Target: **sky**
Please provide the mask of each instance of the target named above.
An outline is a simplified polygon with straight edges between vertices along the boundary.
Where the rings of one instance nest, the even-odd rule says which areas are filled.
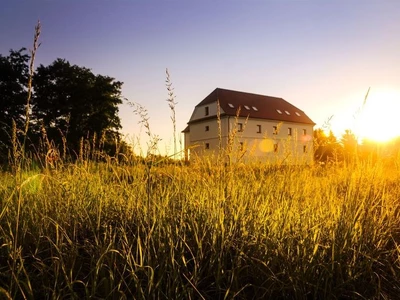
[[[165,153],[172,152],[173,128],[165,83],[165,71],[168,67],[176,98],[176,124],[178,132],[184,129],[195,106],[217,87],[283,98],[305,112],[316,124],[315,128],[320,128],[329,121],[330,127],[338,137],[347,129],[372,132],[376,128],[395,128],[400,136],[400,54],[400,1],[340,0],[333,1],[301,0],[157,0],[0,0],[0,53],[6,55],[10,49],[31,48],[34,28],[38,19],[42,23],[41,46],[37,54],[36,65],[52,63],[56,58],[63,58],[74,64],[89,68],[96,74],[108,75],[124,83],[122,92],[124,97],[145,107],[148,112],[151,131],[162,139],[160,150]],[[130,105],[124,104],[119,109],[126,140],[146,142],[137,116]],[[372,88],[367,100],[370,114],[358,119],[368,88]]]

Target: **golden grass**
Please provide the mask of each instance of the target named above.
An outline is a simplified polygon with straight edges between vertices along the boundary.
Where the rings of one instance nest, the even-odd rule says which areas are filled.
[[[110,162],[61,165],[56,169],[25,173],[22,184],[16,185],[10,174],[2,173],[0,188],[0,286],[13,297],[43,298],[113,298],[208,299],[291,298],[295,299],[372,298],[389,299],[398,296],[400,268],[400,179],[398,170],[387,170],[380,164],[325,167],[294,167],[276,168],[272,166],[257,167],[246,165],[225,167],[204,163],[187,166],[182,165],[148,166],[144,164],[118,165]]]

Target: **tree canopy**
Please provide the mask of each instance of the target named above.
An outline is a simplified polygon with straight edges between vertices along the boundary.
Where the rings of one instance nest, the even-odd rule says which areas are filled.
[[[357,156],[358,147],[358,143],[356,135],[350,130],[347,129],[341,138],[341,143],[343,147],[343,151],[344,157],[346,160],[350,160]]]
[[[94,135],[100,136],[104,134],[109,136],[119,137],[118,130],[122,128],[118,112],[118,105],[122,103],[121,91],[122,83],[111,77],[93,74],[90,69],[70,64],[67,60],[58,59],[48,66],[41,65],[37,68],[34,79],[33,117],[34,123],[37,132],[44,129],[51,140],[59,142],[63,136],[67,139],[69,148],[76,150],[82,137],[88,138]]]
[[[108,76],[94,74],[90,69],[71,64],[64,59],[57,59],[48,66],[40,65],[33,74],[30,124],[29,139],[35,144],[43,135],[57,147],[61,147],[61,142],[66,145],[71,153],[77,153],[81,138],[92,139],[97,136],[98,141],[102,136],[104,149],[108,150],[108,154],[113,154],[113,146],[120,142],[121,121],[118,115],[118,105],[122,103],[121,87],[123,83]],[[5,162],[11,147],[12,126],[14,121],[19,133],[24,128],[29,72],[29,57],[24,47],[18,51],[11,50],[8,56],[0,56],[0,162]]]
[[[314,156],[317,161],[326,162],[341,159],[342,153],[340,145],[332,131],[329,131],[329,135],[326,134],[323,129],[316,129],[314,132]]]
[[[29,56],[23,52],[27,49],[23,48],[17,51],[11,50],[8,56],[2,56],[0,53],[0,162],[5,162],[7,159],[7,153],[10,148],[10,144],[12,132],[13,120],[18,128],[22,128],[24,121],[25,104],[27,97],[26,87],[28,80],[28,66]]]

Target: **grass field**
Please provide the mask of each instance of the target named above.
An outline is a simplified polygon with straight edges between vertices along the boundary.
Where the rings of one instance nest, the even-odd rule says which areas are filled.
[[[71,164],[60,164],[55,168],[36,169],[28,168],[18,174],[2,173],[0,177],[0,299],[21,299],[220,299],[398,299],[400,292],[400,170],[396,164],[389,167],[382,162],[333,165],[324,167],[284,167],[240,165],[224,167],[206,161],[187,165],[133,163],[122,165],[111,161],[99,163],[82,161]]]
[[[11,172],[0,172],[0,299],[400,299],[400,154],[389,163],[383,160],[300,167],[263,165],[226,165],[214,160],[197,161],[189,165],[158,162],[152,158],[128,159],[123,165],[108,157],[101,162],[90,161],[88,157],[100,158],[96,155],[83,155],[83,149],[73,163],[58,161],[33,167],[26,154],[34,60],[41,28],[39,21],[36,27],[31,56],[23,142],[18,141],[15,123],[12,134]],[[149,149],[156,148],[158,137],[151,134],[147,110],[139,105],[134,108],[151,141]],[[174,133],[174,153],[176,148],[175,98],[167,70],[168,104],[171,110]],[[49,152],[37,155],[47,161]],[[53,146],[47,141],[47,151]]]

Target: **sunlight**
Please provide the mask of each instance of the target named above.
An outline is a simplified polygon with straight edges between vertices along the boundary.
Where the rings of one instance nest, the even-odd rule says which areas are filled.
[[[379,89],[375,90],[371,89],[365,104],[357,118],[357,131],[360,138],[364,138],[378,142],[386,142],[396,137],[400,136],[400,92],[392,89]]]

